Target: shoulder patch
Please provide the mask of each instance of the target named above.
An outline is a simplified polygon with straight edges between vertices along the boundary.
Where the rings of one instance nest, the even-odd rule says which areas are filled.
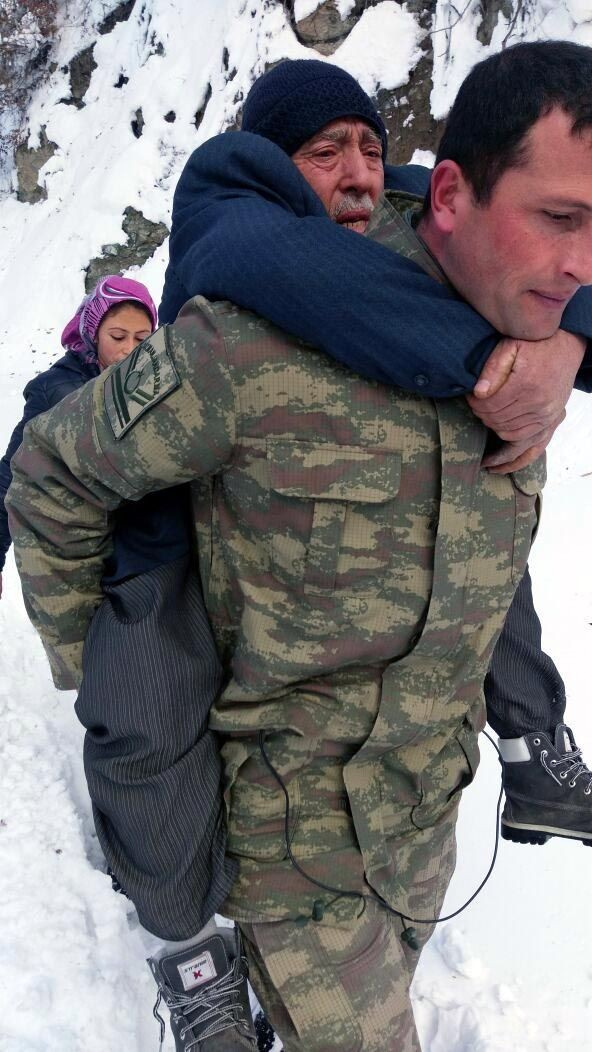
[[[104,393],[106,411],[116,440],[122,438],[145,412],[162,400],[180,385],[181,381],[170,355],[165,330],[161,328],[150,338],[139,344],[132,353],[112,370],[105,384]]]

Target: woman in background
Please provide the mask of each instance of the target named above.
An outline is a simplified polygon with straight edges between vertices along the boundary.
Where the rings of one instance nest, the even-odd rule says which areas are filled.
[[[51,408],[68,395],[99,374],[102,370],[125,357],[157,327],[157,310],[148,290],[142,283],[115,275],[109,275],[101,280],[90,294],[86,296],[62,333],[61,342],[66,352],[57,362],[31,380],[24,389],[25,406],[22,418],[14,430],[5,453],[0,462],[0,597],[2,593],[2,571],[11,542],[4,499],[12,478],[10,460],[21,443],[24,426],[30,419]]]

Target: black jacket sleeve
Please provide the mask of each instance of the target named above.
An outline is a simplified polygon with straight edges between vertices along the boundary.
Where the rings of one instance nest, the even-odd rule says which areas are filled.
[[[592,344],[589,339],[586,352],[580,369],[577,375],[575,385],[576,388],[585,392],[592,393]],[[576,332],[580,330],[575,329]]]

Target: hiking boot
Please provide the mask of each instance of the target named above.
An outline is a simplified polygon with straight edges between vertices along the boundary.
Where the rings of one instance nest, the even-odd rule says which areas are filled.
[[[148,961],[159,988],[154,1014],[160,1025],[160,1048],[162,1052],[165,1030],[164,1021],[158,1012],[162,998],[170,1012],[170,1024],[177,1052],[234,1052],[244,1049],[256,1052],[257,1045],[250,1007],[247,980],[248,971],[246,958],[242,954],[239,928],[219,928],[213,935],[181,951],[157,958],[149,958]]]
[[[502,763],[505,804],[501,821],[501,834],[504,839],[521,843],[544,844],[552,836],[581,840],[584,844],[592,845],[592,772],[582,760],[581,750],[577,747],[571,729],[561,723],[555,728],[554,741],[546,732],[534,732],[515,739],[499,739]]]

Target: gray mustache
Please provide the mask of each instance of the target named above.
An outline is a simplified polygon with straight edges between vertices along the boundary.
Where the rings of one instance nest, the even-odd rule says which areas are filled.
[[[361,196],[351,193],[345,195],[331,210],[331,218],[336,219],[345,212],[361,209],[371,212],[375,207],[369,194],[365,193]]]

